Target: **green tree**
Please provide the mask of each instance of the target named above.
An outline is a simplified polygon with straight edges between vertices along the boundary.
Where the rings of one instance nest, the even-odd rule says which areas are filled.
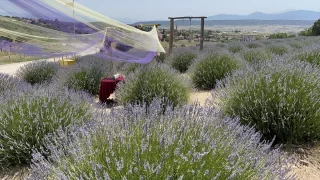
[[[312,28],[314,27],[311,27],[309,28],[299,32],[299,36],[312,36]]]
[[[320,35],[320,19],[318,20],[314,23],[314,24],[312,28],[312,34],[316,36]]]

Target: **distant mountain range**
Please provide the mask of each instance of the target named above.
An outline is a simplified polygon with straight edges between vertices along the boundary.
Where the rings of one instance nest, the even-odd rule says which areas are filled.
[[[255,12],[251,14],[247,15],[237,15],[223,14],[219,14],[214,16],[210,16],[206,19],[209,20],[315,20],[320,19],[320,12],[304,10],[292,10],[294,11],[289,11],[281,13],[273,14],[268,14],[260,12]]]
[[[291,10],[280,13],[270,14],[260,12],[256,12],[246,15],[240,15],[224,14],[220,14],[212,16],[207,16],[209,17],[205,20],[207,21],[214,20],[267,20],[271,21],[280,20],[287,20],[292,21],[296,20],[309,21],[314,21],[320,19],[320,12],[305,10]],[[146,21],[140,21],[135,19],[127,18],[122,18],[112,17],[112,18],[121,22],[129,24],[142,23],[146,23]],[[26,14],[28,13],[17,13],[9,12],[11,13],[1,12],[0,10],[0,15],[5,15],[23,17],[32,18],[32,15]],[[156,20],[147,22],[162,22],[167,21],[169,20],[157,21],[159,20]]]

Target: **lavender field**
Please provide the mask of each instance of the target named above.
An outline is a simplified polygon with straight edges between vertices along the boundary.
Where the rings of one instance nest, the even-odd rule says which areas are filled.
[[[29,63],[17,71],[15,76],[0,73],[0,178],[33,179],[165,179],[169,180],[196,179],[263,179],[267,180],[282,179],[307,179],[294,169],[302,162],[307,162],[309,166],[316,169],[320,168],[320,159],[310,160],[296,157],[296,149],[288,148],[296,146],[305,151],[304,147],[317,144],[320,137],[320,37],[298,37],[296,38],[267,40],[249,42],[236,42],[205,45],[203,52],[196,47],[175,48],[173,56],[162,54],[146,65],[117,62],[113,64],[94,55],[77,57],[75,65],[68,67],[60,67],[58,63],[42,61]],[[100,79],[121,72],[126,78],[125,83],[121,83],[117,86],[115,102],[102,104],[98,102]],[[211,92],[205,103],[191,102],[190,97],[200,91]]]

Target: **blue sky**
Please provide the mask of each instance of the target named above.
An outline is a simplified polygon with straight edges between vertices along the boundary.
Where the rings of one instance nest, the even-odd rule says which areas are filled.
[[[190,16],[188,15],[197,16],[209,16],[219,14],[248,14],[254,12],[276,13],[291,10],[307,10],[320,11],[320,0],[219,0],[221,1],[213,0],[141,0],[127,0],[123,1],[119,0],[75,0],[75,1],[109,17],[118,18],[128,18],[136,20],[165,20],[171,16]]]

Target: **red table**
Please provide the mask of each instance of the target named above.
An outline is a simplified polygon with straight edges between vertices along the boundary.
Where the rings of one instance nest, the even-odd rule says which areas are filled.
[[[123,76],[121,76],[116,79],[112,79],[112,77],[107,77],[101,80],[99,96],[99,100],[102,102],[105,102],[110,95],[115,91],[118,83],[125,80]]]

